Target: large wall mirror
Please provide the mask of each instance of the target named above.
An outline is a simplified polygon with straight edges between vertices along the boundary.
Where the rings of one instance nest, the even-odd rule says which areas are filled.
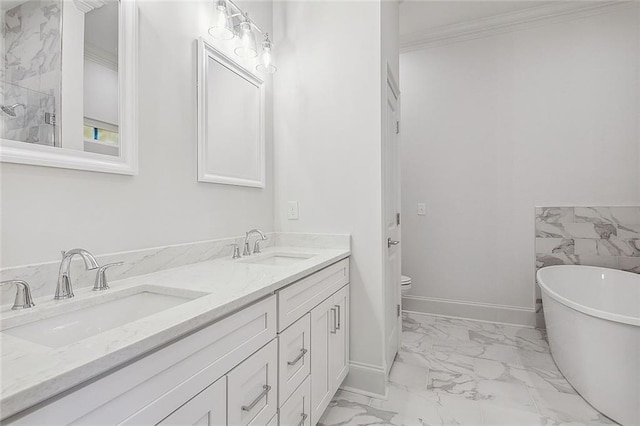
[[[2,30],[2,62],[0,72],[0,160],[7,162],[126,174],[137,174],[137,8],[134,0],[3,0],[0,7]]]
[[[264,81],[238,64],[223,53],[201,39],[198,48],[198,181],[265,188],[265,94]]]

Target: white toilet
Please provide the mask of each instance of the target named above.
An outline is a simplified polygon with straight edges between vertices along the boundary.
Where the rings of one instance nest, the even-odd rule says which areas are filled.
[[[401,292],[402,296],[403,296],[407,295],[411,288],[412,280],[411,278],[403,275],[401,277]]]

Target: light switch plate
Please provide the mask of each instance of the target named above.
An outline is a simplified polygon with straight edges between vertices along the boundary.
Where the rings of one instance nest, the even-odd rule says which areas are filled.
[[[299,218],[299,205],[297,201],[289,201],[288,203],[287,212],[287,216],[288,220],[298,220]]]
[[[420,216],[425,216],[426,214],[426,204],[424,203],[418,203],[417,206],[417,214]]]

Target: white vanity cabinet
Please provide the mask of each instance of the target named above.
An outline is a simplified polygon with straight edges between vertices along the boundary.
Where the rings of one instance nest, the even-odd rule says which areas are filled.
[[[60,396],[3,421],[4,424],[147,425],[190,425],[271,426],[282,425],[305,426],[315,425],[348,372],[349,259],[344,259],[297,281],[232,314]]]

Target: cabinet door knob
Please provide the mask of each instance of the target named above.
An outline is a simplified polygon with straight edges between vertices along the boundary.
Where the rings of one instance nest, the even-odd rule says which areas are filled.
[[[247,412],[254,408],[257,403],[264,397],[268,394],[271,389],[271,385],[263,385],[263,391],[248,405],[244,405],[240,408],[244,411],[248,411]]]
[[[308,416],[306,413],[301,413],[301,419],[297,426],[303,426]]]
[[[336,334],[337,332],[337,319],[336,315],[337,311],[335,307],[331,307],[333,308],[330,308],[333,316],[333,329],[331,330],[330,331],[331,334]]]
[[[340,305],[335,305],[335,306],[337,310],[337,321],[336,330],[340,330],[341,328],[341,324],[340,320],[341,316],[341,309]]]
[[[299,355],[293,360],[286,363],[291,366],[292,366],[298,363],[308,351],[306,348],[302,348],[300,351]]]

